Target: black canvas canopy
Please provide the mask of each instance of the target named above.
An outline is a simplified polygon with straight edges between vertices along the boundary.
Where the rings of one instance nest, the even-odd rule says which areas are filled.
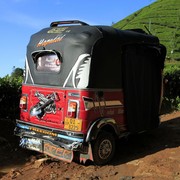
[[[140,33],[136,31],[126,31],[118,30],[112,27],[104,26],[90,26],[86,24],[79,25],[61,26],[55,26],[58,24],[54,23],[48,28],[46,28],[35,34],[31,38],[29,43],[27,47],[26,78],[25,83],[52,85],[63,87],[98,88],[118,88],[122,86],[121,74],[121,68],[123,49],[126,45],[130,45],[131,44],[135,45],[139,44],[144,45],[158,46],[159,44],[158,38],[144,33]],[[44,72],[39,72],[37,69],[37,65],[35,61],[32,56],[36,53],[45,50],[53,50],[59,53],[62,63],[60,71],[56,73]],[[78,86],[78,82],[80,79],[76,78],[81,76],[81,80],[83,75],[86,75],[86,83]],[[84,66],[85,73],[78,70]]]

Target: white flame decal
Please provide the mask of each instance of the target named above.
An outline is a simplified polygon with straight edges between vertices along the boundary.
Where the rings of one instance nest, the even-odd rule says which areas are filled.
[[[63,87],[65,87],[67,83],[71,76],[72,74],[72,83],[74,88],[86,88],[88,84],[89,78],[89,72],[91,60],[90,54],[81,54],[78,59],[77,61],[71,70],[69,74],[64,83]],[[76,85],[76,80],[79,79],[79,81]]]

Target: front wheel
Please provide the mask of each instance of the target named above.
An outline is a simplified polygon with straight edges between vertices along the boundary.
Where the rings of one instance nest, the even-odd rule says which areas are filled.
[[[95,141],[94,141],[92,149],[94,162],[97,165],[103,165],[109,162],[113,157],[115,153],[115,140],[114,136],[110,133],[108,132],[104,132],[104,131],[100,133]]]

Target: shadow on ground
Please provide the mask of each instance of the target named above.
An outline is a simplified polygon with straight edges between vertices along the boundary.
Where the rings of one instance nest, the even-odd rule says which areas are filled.
[[[130,161],[138,159],[154,153],[158,152],[167,148],[174,148],[180,146],[180,117],[172,119],[162,122],[159,128],[145,133],[140,134],[132,135],[126,138],[119,140],[118,143],[116,151],[116,155],[113,161],[112,160],[112,165],[117,165],[129,162]]]

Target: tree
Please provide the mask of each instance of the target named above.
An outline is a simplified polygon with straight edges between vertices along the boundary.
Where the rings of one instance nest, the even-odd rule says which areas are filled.
[[[14,78],[23,77],[23,71],[25,71],[21,68],[17,68],[13,67],[13,72],[11,73],[11,77]]]

